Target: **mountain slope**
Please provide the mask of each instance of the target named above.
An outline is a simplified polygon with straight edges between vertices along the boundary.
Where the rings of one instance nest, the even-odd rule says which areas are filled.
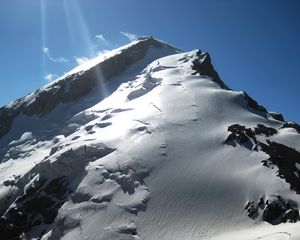
[[[1,204],[0,237],[4,239],[154,239],[299,239],[299,197],[300,145],[299,124],[285,123],[281,115],[268,112],[245,93],[230,90],[214,70],[209,55],[198,50],[184,53],[169,45],[152,38],[143,38],[131,44],[78,68],[35,93],[2,108],[0,145],[2,161],[0,168],[0,200]]]

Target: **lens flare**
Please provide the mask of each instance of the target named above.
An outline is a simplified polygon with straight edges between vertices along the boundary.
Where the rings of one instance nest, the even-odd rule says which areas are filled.
[[[94,37],[91,37],[89,30],[79,4],[77,0],[63,0],[62,4],[67,24],[69,39],[72,52],[73,56],[78,55],[75,53],[77,49],[76,46],[83,42],[84,48],[87,53],[86,55],[90,58],[96,57],[97,53],[94,48],[94,44],[93,43]],[[47,32],[47,0],[40,0],[41,24],[41,41],[42,45],[41,48],[45,48],[47,45],[47,34],[51,34]],[[105,97],[108,96],[108,92],[105,86],[105,78],[102,71],[101,67],[96,67],[94,71],[95,77],[98,83],[100,91],[101,97]],[[44,77],[47,73],[48,69],[46,55],[41,51],[43,53],[42,58],[42,69]]]
[[[42,44],[41,48],[42,58],[42,68],[43,74],[44,76],[47,72],[46,57],[43,51],[42,50],[46,45],[46,13],[45,8],[46,10],[46,4],[45,0],[41,0],[40,2],[41,20],[41,40]]]
[[[73,52],[75,52],[76,47],[76,41],[77,37],[80,37],[85,46],[86,51],[87,50],[89,58],[98,56],[93,47],[93,38],[92,38],[83,15],[79,4],[77,0],[64,0],[63,3],[65,16],[67,21],[68,28],[69,34],[71,40],[71,44]],[[95,70],[95,76],[100,87],[101,95],[105,97],[108,96],[108,92],[105,86],[105,79],[101,67],[97,67]]]

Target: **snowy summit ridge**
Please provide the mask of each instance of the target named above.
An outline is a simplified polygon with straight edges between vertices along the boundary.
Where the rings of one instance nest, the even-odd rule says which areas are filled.
[[[183,52],[175,47],[151,37],[142,37],[136,41],[84,63],[58,79],[23,98],[19,99],[0,109],[0,239],[20,239],[65,240],[72,239],[127,240],[141,239],[146,240],[243,239],[248,240],[299,239],[300,169],[300,126],[292,122],[285,122],[281,114],[269,112],[244,92],[233,91],[223,82],[213,67],[209,54],[198,50]]]

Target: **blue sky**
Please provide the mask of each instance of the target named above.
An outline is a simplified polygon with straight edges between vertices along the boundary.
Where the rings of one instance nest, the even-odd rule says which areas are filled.
[[[170,43],[186,51],[199,48],[210,53],[215,67],[222,79],[234,90],[245,90],[255,99],[270,110],[283,113],[287,120],[292,120],[300,122],[300,112],[298,107],[300,102],[300,60],[300,1],[296,0],[189,0],[181,1],[175,0],[54,0],[2,0],[0,11],[0,65],[1,73],[0,106],[34,91],[52,79],[75,67],[80,61],[95,56],[101,51],[115,48],[129,42],[131,37],[146,35],[151,35]]]

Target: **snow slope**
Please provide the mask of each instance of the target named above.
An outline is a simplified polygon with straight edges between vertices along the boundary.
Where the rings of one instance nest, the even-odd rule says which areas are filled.
[[[220,239],[271,240],[300,239],[298,204],[299,206],[300,137],[297,124],[285,122],[275,114],[269,113],[243,92],[232,91],[221,80],[211,64],[209,55],[198,50],[183,53],[173,47],[152,38],[144,38],[109,54],[105,58],[92,60],[88,65],[82,66],[40,90],[51,89],[70,75],[79,74],[84,77],[91,68],[111,59],[144,41],[152,41],[151,45],[139,60],[129,64],[117,74],[97,85],[93,89],[76,100],[61,102],[47,113],[28,115],[22,113],[15,116],[9,131],[0,138],[1,155],[0,174],[0,209],[1,213],[0,228],[1,239],[65,239],[95,239],[99,240],[118,239],[169,240]],[[22,101],[33,101],[37,96],[32,96]],[[5,108],[15,107],[16,102]]]

